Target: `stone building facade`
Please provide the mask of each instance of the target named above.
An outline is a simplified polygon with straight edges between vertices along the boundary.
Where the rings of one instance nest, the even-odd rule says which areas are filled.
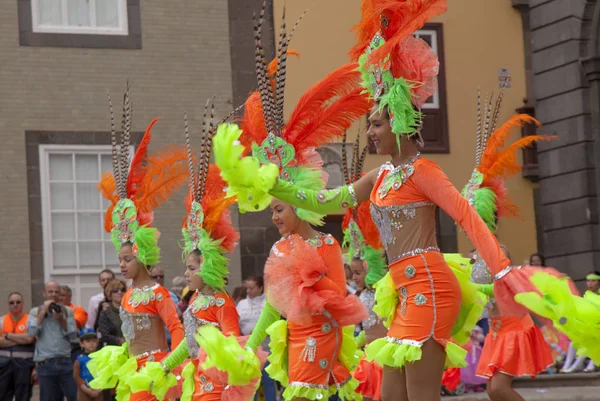
[[[600,204],[597,200],[600,179],[600,0],[512,0],[514,6],[521,12],[523,18],[528,86],[528,103],[535,108],[535,115],[544,126],[537,131],[557,135],[556,140],[538,145],[539,182],[540,244],[540,250],[546,255],[548,265],[557,267],[578,281],[582,281],[586,274],[600,266],[600,236],[598,220]]]
[[[0,252],[2,256],[0,298],[4,301],[11,290],[24,293],[27,306],[40,302],[44,280],[55,279],[74,288],[74,302],[87,306],[88,297],[98,292],[97,274],[105,266],[118,270],[116,255],[100,229],[101,210],[99,197],[90,197],[100,174],[98,170],[82,168],[95,164],[104,170],[110,130],[107,89],[118,108],[128,78],[134,109],[133,126],[137,140],[153,117],[162,118],[154,127],[151,151],[162,149],[169,143],[183,143],[183,114],[187,110],[191,133],[199,133],[204,101],[216,95],[218,115],[228,114],[233,104],[228,2],[201,0],[191,2],[154,0],[117,0],[118,9],[100,11],[100,5],[112,2],[96,2],[95,16],[109,27],[86,28],[90,23],[89,14],[82,16],[69,10],[40,9],[40,0],[4,1],[0,15],[0,94],[0,186],[4,195],[0,198]],[[184,275],[178,243],[183,215],[183,190],[155,213],[155,224],[162,233],[160,242],[168,284],[175,275]],[[239,255],[233,255],[233,283],[239,283]]]

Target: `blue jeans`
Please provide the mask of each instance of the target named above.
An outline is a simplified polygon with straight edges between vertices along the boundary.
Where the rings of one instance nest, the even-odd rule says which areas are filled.
[[[40,392],[40,401],[62,401],[64,396],[69,401],[77,401],[77,387],[73,377],[73,364],[70,358],[53,358],[36,365],[36,369],[38,377]]]
[[[261,385],[263,388],[265,399],[265,401],[277,401],[277,395],[276,391],[275,382],[268,374],[263,368],[261,380]],[[265,365],[265,369],[269,364],[268,360]],[[254,400],[257,401],[257,396],[256,394]]]

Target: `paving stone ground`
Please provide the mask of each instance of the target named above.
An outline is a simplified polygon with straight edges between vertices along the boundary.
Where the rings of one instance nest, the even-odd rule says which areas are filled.
[[[525,401],[600,401],[600,386],[587,386],[585,387],[563,387],[541,388],[532,388],[518,389],[517,391],[521,394]],[[489,399],[486,393],[472,393],[461,396],[449,397],[443,397],[441,401],[485,401]]]

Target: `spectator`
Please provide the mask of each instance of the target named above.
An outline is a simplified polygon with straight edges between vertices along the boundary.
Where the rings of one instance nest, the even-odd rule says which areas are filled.
[[[74,363],[73,370],[73,377],[77,385],[77,397],[78,401],[100,401],[103,399],[102,394],[102,390],[91,389],[89,385],[93,378],[86,364],[90,361],[90,354],[97,351],[99,342],[98,339],[97,334],[93,329],[85,328],[80,331],[80,345],[84,352],[78,356]]]
[[[0,339],[0,400],[12,400],[14,395],[15,401],[30,401],[32,385],[31,376],[34,366],[33,358],[34,350],[34,338],[27,333],[27,326],[28,314],[23,313],[24,304],[22,294],[13,291],[8,298],[8,307],[9,311],[0,322],[0,331],[2,335]]]
[[[105,288],[106,298],[110,300],[110,303],[108,308],[100,312],[99,321],[98,326],[101,340],[103,345],[112,345],[117,346],[122,345],[125,341],[121,328],[122,323],[119,313],[122,299],[126,291],[126,284],[124,280],[114,279],[109,281]]]
[[[246,298],[246,288],[243,286],[239,286],[241,287],[236,287],[233,292],[232,297],[236,305],[243,299]]]
[[[158,266],[151,268],[150,275],[150,277],[158,284],[164,287],[165,279],[165,274],[164,269]],[[174,293],[170,290],[168,290],[176,306],[177,306],[178,301],[181,297]]]
[[[171,291],[173,293],[177,296],[177,302],[181,301],[183,294],[183,290],[186,286],[187,285],[185,277],[181,276],[178,276],[173,278],[172,282]]]
[[[532,266],[541,267],[546,267],[545,260],[544,256],[540,253],[535,253],[530,256],[529,260],[529,264]]]
[[[60,285],[53,280],[45,284],[44,296],[45,301],[41,306],[32,308],[27,323],[27,331],[30,336],[38,338],[35,347],[34,357],[40,390],[40,401],[51,401],[62,400],[65,396],[68,401],[77,401],[77,391],[75,382],[73,378],[73,364],[71,360],[71,341],[78,335],[72,309],[59,304],[60,292]]]
[[[85,327],[91,328],[95,327],[98,316],[98,312],[100,307],[104,308],[108,306],[108,303],[103,303],[106,301],[104,293],[104,289],[109,280],[111,280],[115,278],[113,271],[109,269],[105,269],[100,272],[99,277],[99,283],[102,290],[101,292],[91,297],[87,311],[88,311],[88,319]]]
[[[187,288],[187,285],[182,291],[182,295],[181,299],[178,304],[178,307],[182,314],[187,310],[191,298],[194,293],[194,291],[190,291],[188,286]]]
[[[75,320],[78,331],[85,326],[87,322],[88,315],[86,311],[80,306],[72,304],[72,291],[70,287],[66,285],[61,285],[61,293],[60,302],[61,304],[70,308],[73,310]]]
[[[266,296],[264,293],[264,283],[262,275],[257,277],[250,277],[244,281],[244,287],[246,290],[247,297],[239,301],[236,306],[239,315],[240,331],[243,336],[250,335],[255,327],[266,301]],[[276,401],[277,395],[274,380],[269,376],[267,372],[263,369],[262,373],[261,384],[264,394],[265,401]],[[266,338],[262,345],[263,349],[268,349],[268,338]],[[265,368],[269,365],[267,361]],[[255,395],[255,400],[258,398]]]

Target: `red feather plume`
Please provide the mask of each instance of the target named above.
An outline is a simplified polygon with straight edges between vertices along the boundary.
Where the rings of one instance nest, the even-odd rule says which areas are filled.
[[[267,136],[267,131],[263,113],[262,105],[259,92],[252,92],[245,103],[244,110],[244,114],[241,121],[241,127],[243,131],[243,135],[241,135],[239,140],[245,148],[246,153],[250,153],[252,149],[252,143],[260,144]]]
[[[343,96],[352,92],[358,88],[362,90],[361,83],[361,76],[356,63],[351,63],[342,66],[330,73],[325,78],[313,85],[302,95],[289,118],[285,133],[286,140],[292,144],[300,143],[301,141],[309,136],[310,132],[308,133],[304,130],[305,126],[311,122],[315,116],[331,103],[336,101]],[[365,103],[369,103],[365,95]],[[324,141],[315,141],[318,143],[324,143]],[[367,109],[363,114],[369,110]]]
[[[151,130],[154,125],[160,118],[154,118],[147,127],[141,142],[137,149],[132,161],[130,168],[126,187],[127,193],[130,198],[134,197],[143,179],[146,172],[143,165],[146,158],[149,144],[152,138],[151,134]]]
[[[183,147],[174,147],[166,151],[149,157],[148,156],[145,168],[146,171],[133,200],[139,213],[150,213],[155,208],[164,202],[189,179],[189,172],[187,162],[187,150]]]
[[[351,61],[356,61],[365,51],[373,37],[380,29],[382,31],[387,42],[371,55],[371,62],[381,62],[387,55],[395,53],[395,48],[409,35],[420,28],[431,18],[447,11],[447,0],[363,0],[361,7],[361,22],[352,28],[357,38],[357,43],[349,53]],[[381,26],[381,15],[387,16],[388,24],[387,29]]]

